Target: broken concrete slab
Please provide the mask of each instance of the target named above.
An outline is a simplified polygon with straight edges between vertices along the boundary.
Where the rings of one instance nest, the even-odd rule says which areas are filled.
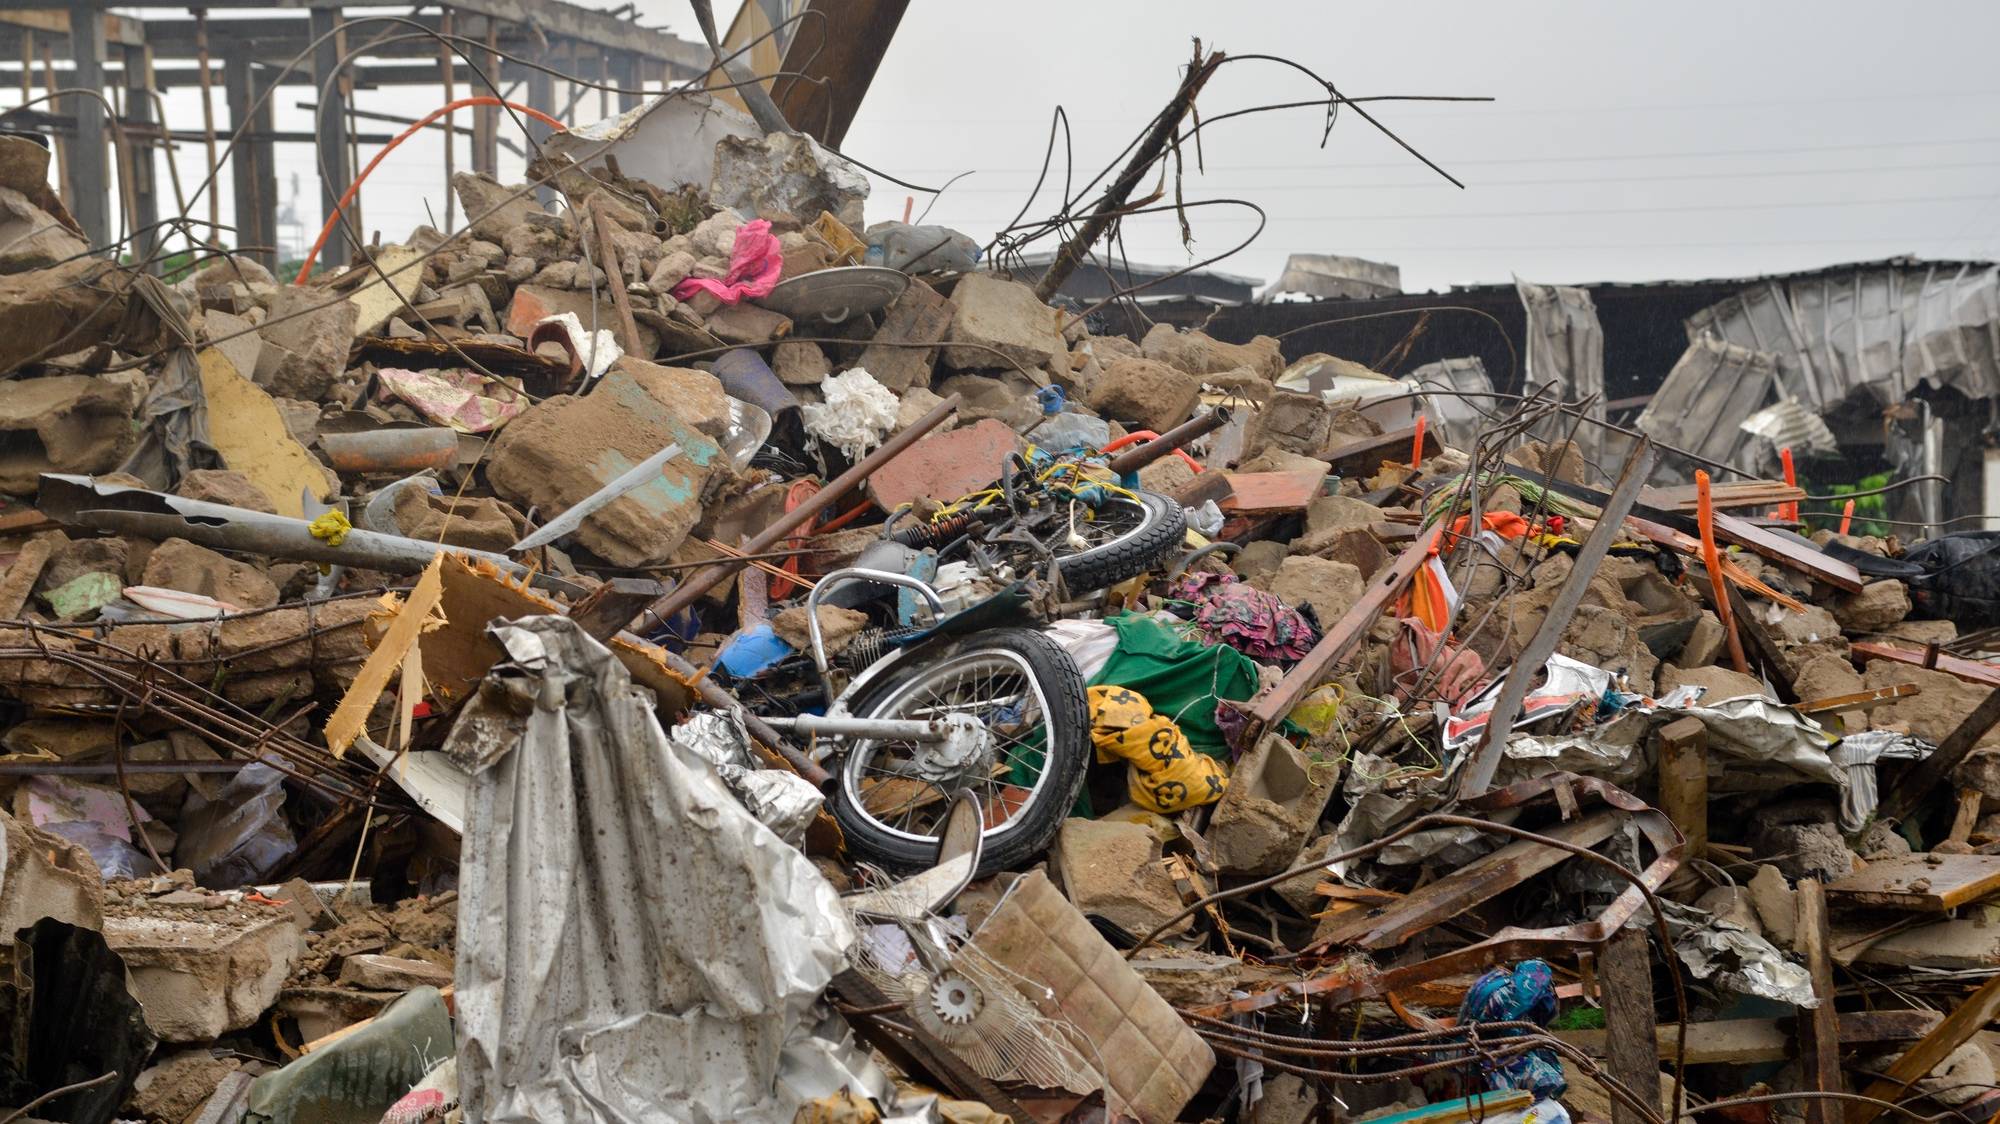
[[[109,907],[102,928],[109,947],[125,959],[132,991],[145,1008],[148,1025],[166,1042],[203,1042],[251,1025],[270,1007],[305,947],[302,934],[290,911],[240,905],[208,910],[153,908],[142,901]]]
[[[57,531],[51,536],[36,537],[24,546],[0,577],[0,620],[15,620],[19,619],[47,564],[67,538]]]
[[[1761,863],[1746,888],[1764,934],[1780,947],[1789,948],[1794,944],[1797,926],[1797,905],[1796,894],[1789,881],[1777,867]]]
[[[1197,329],[1183,331],[1170,324],[1158,322],[1143,338],[1139,347],[1146,358],[1168,363],[1191,374],[1204,375],[1233,371],[1238,368],[1248,368],[1267,381],[1275,380],[1284,371],[1285,363],[1278,340],[1269,336],[1256,336],[1247,344],[1226,344]]]
[[[146,388],[146,377],[135,372],[100,377],[72,375],[7,380],[0,396],[0,494],[33,496],[43,472],[94,474],[114,470],[135,445],[140,430],[134,418]]]
[[[269,316],[258,327],[263,344],[253,381],[274,395],[313,401],[323,401],[344,372],[355,333],[358,311],[354,303],[320,289],[288,286],[280,288],[271,300]]]
[[[182,539],[170,539],[156,547],[147,558],[142,584],[212,597],[241,609],[267,608],[277,604],[278,590],[262,570]]]
[[[13,934],[45,918],[93,930],[102,925],[105,897],[103,879],[87,848],[0,810],[0,932],[10,940]]]
[[[1269,580],[1267,590],[1293,606],[1311,605],[1323,628],[1329,626],[1343,616],[1359,599],[1365,587],[1365,579],[1357,567],[1347,563],[1309,555],[1295,555],[1285,559]]]
[[[278,514],[269,496],[242,472],[225,469],[196,469],[185,473],[173,493],[186,498],[272,514]]]
[[[961,278],[951,297],[955,308],[942,357],[945,365],[955,369],[1013,368],[1013,363],[1033,371],[1048,365],[1057,353],[1066,351],[1060,330],[1063,313],[1039,301],[1030,286],[977,272]]]
[[[88,243],[21,192],[5,186],[0,186],[0,273],[13,273],[44,268],[85,255],[89,249]]]
[[[700,518],[702,490],[721,461],[720,447],[699,426],[715,416],[711,404],[721,396],[720,381],[704,372],[645,364],[615,367],[585,396],[556,395],[528,409],[506,426],[494,443],[487,476],[495,491],[518,504],[535,506],[549,518],[586,498],[672,442],[680,445],[683,453],[669,461],[658,478],[641,485],[591,514],[573,536],[577,542],[615,566],[639,566],[668,559]]]
[[[783,341],[775,346],[771,367],[785,385],[803,386],[819,385],[832,371],[831,363],[818,344],[804,341]],[[877,373],[864,362],[858,365]]]
[[[1884,660],[1871,661],[1862,672],[1864,689],[1871,690],[1903,684],[1915,684],[1921,693],[1872,706],[1867,711],[1870,724],[1877,728],[1900,727],[1934,744],[1941,743],[1992,691],[1986,686],[1966,682],[1948,673]],[[1986,732],[1976,744],[1979,749],[2000,748],[2000,727]],[[1960,770],[1973,768],[1970,760]],[[1995,793],[2000,795],[2000,784],[1996,784]]]
[[[1086,403],[1098,413],[1141,428],[1163,433],[1184,421],[1193,413],[1200,396],[1200,378],[1155,360],[1122,358],[1107,364],[1091,387]]]
[[[1660,667],[1658,675],[1658,690],[1663,693],[1685,685],[1704,688],[1700,698],[1703,705],[1744,696],[1764,696],[1766,692],[1760,680],[1724,667],[1712,666],[1684,669],[1669,663]]]
[[[1831,610],[1843,629],[1856,633],[1873,633],[1880,632],[1902,621],[1912,610],[1912,602],[1906,584],[1900,580],[1886,579],[1866,584],[1860,592],[1838,597],[1831,602]]]
[[[1230,785],[1214,811],[1207,833],[1216,865],[1227,873],[1264,876],[1290,867],[1312,834],[1340,776],[1338,763],[1316,761],[1274,734],[1268,734],[1237,762],[1231,773]]]
[[[527,186],[502,185],[489,176],[459,171],[451,177],[451,187],[459,199],[463,213],[474,236],[493,243],[501,243],[510,232],[524,225],[529,214],[541,211],[535,191]]]
[[[930,386],[939,349],[935,341],[945,340],[954,318],[955,306],[923,282],[912,282],[884,312],[882,325],[855,364],[869,370],[884,386],[897,393]]]
[[[425,252],[413,246],[388,246],[375,255],[372,265],[358,262],[355,268],[364,270],[369,279],[348,296],[356,311],[353,333],[361,336],[377,334],[392,316],[401,312],[405,306],[417,303],[424,274]]]
[[[124,329],[119,343],[129,351],[144,352],[158,343],[158,320],[148,315],[143,323],[125,324],[134,278],[122,265],[87,257],[45,269],[0,276],[0,371],[15,372],[32,362],[89,349]]]
[[[1120,820],[1072,818],[1065,820],[1056,837],[1052,859],[1064,894],[1084,914],[1106,920],[1134,936],[1142,936],[1181,911],[1184,904],[1162,862],[1161,844],[1151,829],[1141,823]],[[1191,917],[1178,923],[1168,934],[1185,931],[1193,925]]]

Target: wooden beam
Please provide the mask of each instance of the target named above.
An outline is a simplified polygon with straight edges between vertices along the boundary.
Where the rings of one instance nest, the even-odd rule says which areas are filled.
[[[1795,1019],[1794,1018],[1719,1020],[1690,1024],[1685,1059],[1687,1065],[1740,1065],[1786,1061],[1799,1055]],[[1839,1040],[1846,1048],[1895,1047],[1920,1039],[1944,1020],[1937,1012],[1918,1010],[1842,1012],[1837,1018]],[[1605,1030],[1556,1031],[1556,1036],[1595,1056],[1604,1057],[1609,1049]],[[1660,1024],[1655,1033],[1657,1060],[1671,1060],[1675,1055],[1678,1024]]]
[[[1661,1091],[1651,959],[1646,929],[1626,926],[1611,938],[1599,955],[1601,994],[1606,1020],[1609,1070],[1628,1086],[1640,1102],[1648,1107],[1658,1105]],[[1620,1100],[1612,1100],[1612,1124],[1645,1124],[1646,1118]]]
[[[1797,929],[1794,946],[1806,964],[1818,1004],[1813,1010],[1800,1012],[1799,1029],[1802,1091],[1842,1093],[1846,1090],[1840,1063],[1840,1042],[1829,943],[1830,932],[1823,889],[1816,879],[1802,879],[1796,886]],[[1838,1124],[1841,1114],[1838,1101],[1815,1097],[1802,1102],[1807,1124]]]
[[[111,178],[107,156],[106,113],[104,103],[89,96],[68,95],[50,110],[69,110],[77,124],[76,141],[68,148],[72,167],[69,178],[76,197],[70,206],[92,247],[106,246],[113,237],[109,190]],[[71,36],[73,71],[66,87],[103,93],[104,85],[104,61],[108,54],[104,25],[94,4],[81,0],[70,7],[71,25],[85,30]]]
[[[1461,775],[1458,793],[1461,799],[1479,796],[1490,788],[1505,746],[1532,683],[1538,679],[1590,585],[1588,580],[1566,582],[1530,640],[1523,646],[1505,680],[1474,755]],[[1651,442],[1641,436],[1626,459],[1616,487],[1603,504],[1596,523],[1574,557],[1573,572],[1580,575],[1592,575],[1606,556],[1654,463],[1655,455]]]
[[[1324,631],[1320,642],[1273,687],[1251,702],[1248,731],[1253,739],[1283,720],[1306,692],[1324,680],[1335,666],[1356,647],[1385,607],[1401,594],[1442,536],[1443,527],[1440,523],[1422,534],[1380,575],[1375,578],[1350,610]]]
[[[1952,773],[1995,724],[2000,722],[2000,688],[1996,688],[1969,714],[1962,720],[1928,757],[1904,772],[1882,797],[1876,811],[1877,819],[1899,821],[1908,817],[1925,798],[1947,782]]]
[[[830,147],[838,148],[864,99],[908,5],[908,0],[809,0],[805,19],[795,25],[781,70],[800,76],[776,79],[771,88],[774,102],[792,126]]]
[[[1868,1086],[1862,1095],[1886,1101],[1899,1101],[1913,1083],[1925,1076],[2000,1014],[2000,976],[1994,976],[1951,1012],[1942,1023],[1897,1059],[1882,1077]],[[1879,1104],[1850,1101],[1846,1116],[1847,1124],[1871,1124],[1885,1109]]]
[[[1825,891],[1844,905],[1940,914],[2000,892],[2000,855],[1917,853],[1871,860],[1863,870],[1855,871],[1827,886]]]
[[[1708,804],[1707,727],[1698,717],[1685,716],[1661,728],[1659,770],[1660,808],[1681,831],[1686,841],[1685,859],[1704,858],[1708,842]]]
[[[1394,901],[1374,908],[1346,923],[1329,928],[1322,940],[1331,945],[1354,945],[1373,950],[1391,948],[1502,893],[1572,857],[1569,850],[1530,840],[1516,840]],[[1618,812],[1603,811],[1546,829],[1545,834],[1560,842],[1588,848],[1609,839],[1627,820]]]

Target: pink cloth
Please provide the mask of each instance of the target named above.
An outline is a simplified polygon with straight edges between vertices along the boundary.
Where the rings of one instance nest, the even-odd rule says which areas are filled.
[[[770,232],[770,222],[761,219],[746,223],[737,231],[730,268],[723,279],[688,277],[675,286],[670,292],[677,300],[685,300],[699,292],[705,291],[713,294],[726,304],[735,304],[746,298],[760,298],[769,294],[776,286],[783,267],[779,239]]]

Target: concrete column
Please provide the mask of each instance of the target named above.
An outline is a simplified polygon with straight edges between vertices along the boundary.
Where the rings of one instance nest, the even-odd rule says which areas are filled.
[[[347,101],[338,81],[330,81],[338,67],[340,36],[332,35],[340,19],[336,9],[312,8],[309,15],[311,37],[319,43],[314,49],[313,72],[319,107],[316,135],[322,199],[321,222],[334,215],[341,194],[353,179],[353,169],[350,164],[346,117]],[[328,270],[347,264],[350,254],[349,241],[337,226],[321,253],[318,266]]]
[[[553,76],[544,71],[533,70],[528,73],[525,104],[552,116],[556,112]],[[525,118],[529,142],[525,147],[530,163],[538,156],[538,146],[547,141],[553,131],[549,126],[532,118]],[[537,187],[537,197],[545,208],[556,200],[558,194],[552,184]]]
[[[630,52],[619,52],[612,56],[614,81],[621,91],[617,98],[617,112],[622,113],[637,107],[643,99],[638,92],[641,82],[641,70],[636,56]]]
[[[75,192],[74,215],[94,247],[108,244],[113,236],[110,204],[110,178],[106,144],[106,117],[103,103],[92,97],[71,95],[50,108],[50,112],[72,114],[76,123],[74,142],[70,147],[71,179]],[[68,87],[103,92],[104,61],[109,51],[100,6],[87,0],[82,0],[69,6],[74,71]]]

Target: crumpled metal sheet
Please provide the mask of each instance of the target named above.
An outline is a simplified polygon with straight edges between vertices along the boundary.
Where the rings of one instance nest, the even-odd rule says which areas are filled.
[[[1695,337],[1633,425],[1659,443],[1671,445],[1714,460],[1727,460],[1748,437],[1739,427],[1766,404],[1782,365],[1777,354],[1754,349],[1708,335]],[[1656,472],[1656,478],[1680,478],[1682,470],[1676,463],[1663,462]]]
[[[1694,908],[1669,901],[1664,903],[1677,955],[1697,979],[1711,980],[1728,989],[1810,1009],[1818,1005],[1808,969],[1791,961],[1764,937]]]
[[[1438,394],[1424,398],[1426,412],[1440,424],[1440,436],[1445,443],[1459,449],[1473,449],[1478,430],[1496,410],[1497,401],[1489,396],[1495,390],[1482,360],[1476,356],[1445,359],[1421,366],[1409,372],[1406,378],[1424,389],[1453,390],[1471,397],[1461,397],[1457,394]]]
[[[809,1078],[832,1047],[815,1041],[817,1005],[832,976],[845,968],[856,937],[834,890],[806,858],[748,813],[707,763],[669,737],[619,661],[568,618],[545,616],[492,624],[488,631],[507,652],[459,720],[512,725],[513,743],[473,745],[459,760],[473,773],[462,856],[457,987],[460,1079],[468,1120],[477,1122],[790,1120],[801,1098],[792,1077]]]
[[[1666,716],[1691,715],[1700,719],[1708,730],[1710,750],[1730,755],[1748,763],[1779,765],[1811,779],[1847,789],[1848,772],[1836,765],[1829,752],[1837,740],[1815,721],[1782,704],[1756,696],[1745,696],[1705,705],[1698,704],[1681,707],[1660,706],[1655,712]],[[1731,773],[1711,771],[1711,784]]]
[[[737,716],[711,710],[698,711],[668,730],[669,739],[715,766],[719,776],[752,814],[792,846],[802,846],[807,830],[823,805],[824,795],[802,776],[788,770],[759,768],[748,734]]]
[[[1526,335],[1526,387],[1555,385],[1564,399],[1586,401],[1585,414],[1600,421],[1605,417],[1603,333],[1589,290],[1579,287],[1536,284],[1516,279],[1517,292],[1524,308]],[[1540,436],[1559,441],[1575,429],[1573,439],[1587,459],[1598,460],[1603,450],[1603,427],[1591,425],[1576,427],[1559,419]]]
[[[1876,763],[1884,759],[1919,760],[1927,757],[1936,748],[1929,743],[1905,734],[1882,730],[1869,730],[1845,737],[1828,752],[1832,762],[1844,771],[1847,781],[1841,800],[1840,823],[1843,833],[1854,834],[1863,829],[1879,804]]]

